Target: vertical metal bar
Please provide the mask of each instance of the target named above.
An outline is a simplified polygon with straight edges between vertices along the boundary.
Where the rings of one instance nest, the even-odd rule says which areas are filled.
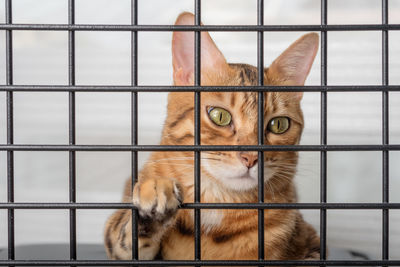
[[[131,34],[131,86],[137,86],[138,82],[138,48],[137,50],[138,42],[137,43],[138,31],[132,31]],[[138,92],[132,92],[131,95],[131,145],[138,145]],[[138,252],[138,226],[137,222],[138,214],[136,209],[132,209],[132,259],[136,261],[139,257]],[[138,151],[133,151],[131,155],[131,179],[132,191],[134,186],[138,179]],[[137,0],[131,0],[131,25],[138,25],[138,5]]]
[[[195,35],[195,58],[194,63],[195,77],[194,85],[199,86],[201,85],[201,32],[196,30]],[[195,243],[195,260],[201,260],[201,210],[197,208],[194,210],[195,230],[195,235],[194,239]],[[201,173],[200,164],[201,152],[197,151],[195,153],[194,185],[195,189],[194,203],[198,203],[202,200],[200,198],[201,192]],[[200,112],[201,96],[200,92],[195,92],[194,102],[195,108],[195,139],[194,145],[201,145],[201,129]],[[201,25],[201,0],[195,0],[195,25]]]
[[[382,144],[386,145],[389,144],[389,92],[385,91],[382,94]],[[383,29],[382,34],[382,85],[389,85],[389,62],[388,31]],[[389,203],[389,151],[385,150],[387,151],[383,151],[382,172],[382,203]],[[383,209],[382,220],[382,260],[389,260],[389,209]],[[382,24],[388,24],[388,0],[382,0]]]
[[[12,39],[13,39],[11,30],[6,30],[6,85],[13,85],[13,56]],[[8,203],[14,202],[14,151],[7,151],[7,199]],[[15,260],[15,230],[14,213],[14,209],[8,209],[8,260]],[[7,91],[6,97],[7,105],[7,144],[14,144],[13,111],[13,92]],[[12,0],[5,0],[5,10],[6,24],[12,24]]]
[[[76,151],[69,151],[69,203],[76,203]],[[75,31],[69,31],[68,42],[69,73],[69,86],[75,86]],[[76,142],[75,103],[75,92],[69,92],[69,144],[73,146]],[[70,219],[69,217],[70,229],[70,260],[77,260],[76,241],[76,209],[70,209],[69,211]],[[72,26],[75,22],[75,0],[68,0],[68,24]]]
[[[321,151],[320,160],[320,203],[327,203],[327,151]],[[327,221],[327,210],[322,208],[320,211],[320,260],[326,260],[327,255],[326,251]],[[321,31],[321,85],[323,86],[327,85],[327,31]],[[320,142],[322,146],[327,144],[327,92],[321,92],[321,138]],[[321,0],[321,25],[327,25],[327,0]]]
[[[264,83],[264,31],[257,31],[257,58],[258,80],[258,85],[263,87]],[[264,92],[258,92],[258,144],[263,146],[264,140]],[[265,256],[264,247],[264,209],[258,209],[258,256],[259,260],[264,260]],[[263,204],[264,200],[264,152],[259,150],[258,155],[258,202]],[[258,0],[257,7],[257,25],[264,25],[264,0]]]

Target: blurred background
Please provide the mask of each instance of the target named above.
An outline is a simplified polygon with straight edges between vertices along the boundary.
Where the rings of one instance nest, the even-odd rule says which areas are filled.
[[[14,85],[68,85],[68,33],[61,31],[13,31]],[[76,85],[130,85],[130,32],[94,32],[76,32]],[[328,32],[328,85],[381,85],[381,32],[377,31]],[[68,144],[68,92],[44,93],[14,92],[15,144]],[[328,144],[382,144],[382,93],[354,93],[328,93]],[[76,93],[76,136],[78,144],[130,144],[130,93]],[[382,152],[328,152],[328,202],[382,202]],[[68,152],[15,152],[15,202],[68,202]],[[77,152],[77,202],[120,202],[124,182],[130,175],[130,152]],[[378,210],[329,210],[328,215],[328,246],[367,252],[374,260],[381,258],[382,211]],[[15,210],[16,244],[69,242],[68,210]],[[171,50],[171,32],[139,32],[138,37],[139,85],[172,85]],[[256,24],[257,0],[202,0],[202,20],[204,24]],[[76,0],[76,24],[130,24],[130,0]],[[265,24],[320,24],[320,0],[265,1]],[[328,24],[381,24],[381,0],[336,0],[328,2]],[[13,0],[13,23],[68,23],[67,0]],[[139,144],[158,144],[166,109],[166,93],[139,93]],[[229,62],[256,64],[257,32],[212,32],[212,37]],[[145,0],[138,3],[139,24],[173,24],[179,13],[193,10],[193,1],[181,0]],[[300,161],[296,178],[301,202],[319,202],[319,152],[300,152]],[[112,210],[77,210],[78,242],[102,244],[104,223]],[[301,144],[320,144],[320,93],[306,92],[302,102],[305,118],[305,128]],[[266,66],[304,32],[266,32],[264,45]],[[400,84],[400,32],[392,30],[389,34],[389,76],[391,85]],[[390,92],[390,144],[400,144],[400,92]],[[390,202],[400,202],[400,152],[390,152]],[[400,212],[393,210],[390,214],[390,259],[400,259]],[[6,94],[0,91],[0,143],[6,143]],[[6,202],[6,152],[0,152],[0,202]],[[0,84],[5,84],[5,32],[0,30]],[[400,0],[389,0],[389,23],[400,24]],[[0,209],[0,247],[7,247],[7,212]],[[320,85],[320,55],[318,54],[306,84]],[[319,210],[305,210],[303,215],[319,230]],[[0,0],[0,24],[5,22],[4,0]],[[149,153],[139,153],[141,166]]]

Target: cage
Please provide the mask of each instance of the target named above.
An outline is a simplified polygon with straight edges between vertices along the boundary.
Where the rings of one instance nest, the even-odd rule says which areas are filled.
[[[300,160],[297,178],[300,202],[295,204],[262,203],[263,190],[259,190],[260,204],[221,204],[199,203],[199,192],[194,203],[185,203],[182,208],[195,210],[198,228],[201,209],[242,208],[257,209],[262,220],[263,209],[300,209],[308,221],[318,229],[321,239],[321,259],[316,261],[264,261],[262,226],[259,230],[259,261],[203,261],[200,254],[200,232],[196,232],[195,260],[189,261],[150,261],[145,264],[164,266],[284,266],[399,266],[400,232],[397,226],[400,205],[396,190],[399,185],[400,115],[399,58],[400,0],[297,0],[289,5],[287,1],[272,0],[236,1],[215,0],[175,1],[171,3],[160,0],[62,0],[3,0],[0,9],[1,82],[0,95],[0,266],[69,266],[122,265],[139,266],[137,246],[133,246],[133,261],[107,261],[101,245],[104,222],[113,209],[136,209],[132,204],[120,203],[121,190],[126,177],[135,176],[151,150],[169,151],[184,150],[199,152],[210,150],[250,150],[254,151],[291,150],[300,152]],[[200,145],[200,129],[196,125],[196,141],[193,146],[171,147],[158,145],[167,92],[182,90],[195,93],[197,112],[201,91],[257,91],[262,104],[262,91],[304,91],[303,109],[307,121],[301,145],[272,147],[264,145],[237,147],[222,146],[212,147]],[[197,37],[201,31],[209,31],[229,60],[254,64],[261,71],[301,32],[318,32],[320,36],[320,51],[305,88],[264,86],[262,79],[256,87],[204,87],[199,83],[201,73],[197,71],[195,86],[180,88],[171,86],[170,39],[173,31],[193,31]],[[171,26],[174,20],[181,11],[192,11],[196,16],[196,26]],[[332,246],[352,252],[336,256],[327,253]],[[200,185],[200,162],[197,155],[195,181]],[[199,42],[196,43],[196,67],[199,71]]]

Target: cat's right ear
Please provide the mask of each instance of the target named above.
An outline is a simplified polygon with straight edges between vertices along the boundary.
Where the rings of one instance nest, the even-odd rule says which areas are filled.
[[[179,86],[192,85],[194,84],[194,59],[195,55],[194,46],[194,32],[190,31],[180,31],[176,32],[173,32],[172,43],[172,56],[173,70],[174,84]],[[229,67],[223,55],[216,46],[208,32],[201,32],[201,72],[203,73],[215,71],[222,72]],[[188,12],[184,12],[178,16],[175,25],[194,25],[194,15]],[[202,81],[205,75],[202,75]]]

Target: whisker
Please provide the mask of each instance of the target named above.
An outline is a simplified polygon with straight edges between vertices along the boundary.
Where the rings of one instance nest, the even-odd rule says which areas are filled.
[[[193,157],[177,157],[175,158],[167,158],[156,160],[152,160],[147,162],[147,163],[154,164],[158,163],[162,161],[177,161],[192,160],[195,158]],[[201,157],[201,159],[205,159],[212,160],[221,161],[221,159],[205,157]]]
[[[193,166],[192,164],[176,163],[165,162],[164,164],[164,162],[162,163],[161,164],[160,162],[156,164],[164,165],[179,166],[189,166],[193,167]]]
[[[224,154],[221,152],[209,151],[205,151],[201,153],[208,154],[220,155]]]
[[[211,158],[200,158],[202,159],[206,159],[210,160],[221,161],[221,159]]]
[[[148,163],[157,163],[163,161],[181,161],[193,159],[193,157],[178,157],[174,158],[166,158],[155,160],[149,160]]]
[[[272,186],[270,182],[271,181],[268,181],[264,184],[266,185],[268,190],[272,195],[272,200],[275,200],[275,194]]]

